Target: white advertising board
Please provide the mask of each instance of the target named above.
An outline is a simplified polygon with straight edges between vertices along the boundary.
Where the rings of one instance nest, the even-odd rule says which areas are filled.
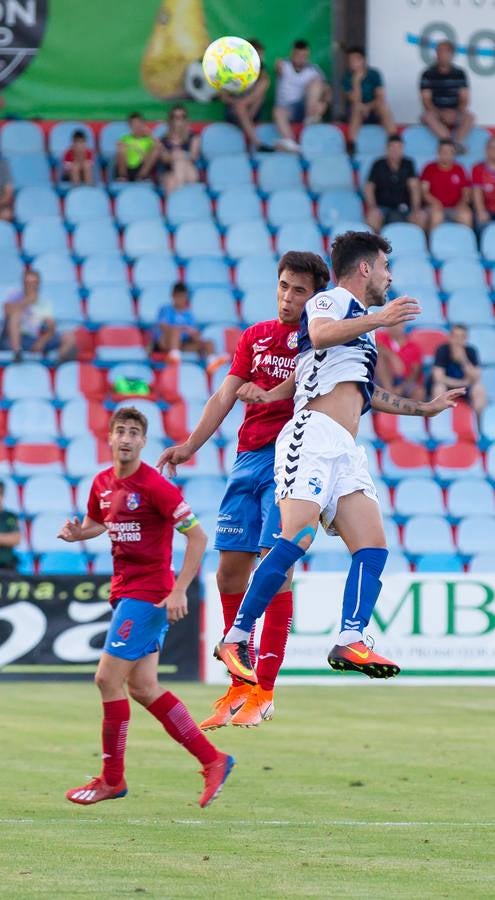
[[[387,95],[397,121],[404,123],[419,121],[420,105],[418,85],[421,72],[433,62],[436,43],[442,39],[450,39],[456,47],[454,63],[467,71],[471,92],[471,108],[479,125],[495,125],[493,90],[495,79],[495,0],[367,0],[367,52],[370,65],[379,68],[384,78]]]
[[[377,651],[397,662],[402,668],[401,679],[420,680],[495,679],[495,572],[491,574],[428,573],[424,574],[407,573],[384,576],[382,592],[368,631],[376,638]],[[345,573],[318,573],[298,573],[294,586],[294,613],[293,624],[280,677],[281,682],[316,683],[362,683],[363,677],[332,672],[327,663],[327,656],[338,634]],[[222,632],[221,607],[214,575],[210,575],[206,583],[205,638],[205,680],[210,683],[226,683],[225,667],[213,658],[212,651]]]

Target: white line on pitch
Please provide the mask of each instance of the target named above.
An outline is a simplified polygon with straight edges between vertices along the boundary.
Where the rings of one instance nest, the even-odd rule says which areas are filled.
[[[365,827],[406,828],[424,827],[433,828],[495,828],[495,822],[398,821],[331,820],[302,820],[298,821],[282,820],[214,820],[206,819],[188,819],[170,820],[173,825],[220,827],[258,826],[291,827],[338,827],[361,828]],[[163,825],[166,819],[126,819],[80,818],[70,817],[71,825],[88,825],[92,827],[96,824],[104,824],[148,826]],[[0,818],[0,826],[33,825],[67,825],[68,818],[35,819],[31,818]]]

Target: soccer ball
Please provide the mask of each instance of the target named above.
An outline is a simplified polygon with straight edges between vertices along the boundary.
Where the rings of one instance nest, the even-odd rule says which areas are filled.
[[[203,57],[202,64],[206,79],[211,86],[217,90],[225,90],[234,94],[241,93],[255,83],[260,71],[260,58],[255,48],[247,41],[241,38],[227,35],[216,40],[208,46]]]

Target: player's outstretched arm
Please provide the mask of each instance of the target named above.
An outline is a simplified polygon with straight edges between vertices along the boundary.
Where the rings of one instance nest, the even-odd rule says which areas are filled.
[[[434,416],[446,409],[457,406],[457,401],[465,395],[466,391],[465,387],[458,388],[443,392],[429,402],[412,400],[393,393],[378,386],[375,386],[371,403],[371,407],[376,411],[399,415],[430,417]]]
[[[418,301],[408,296],[402,296],[389,302],[379,310],[368,315],[347,319],[336,319],[324,317],[312,319],[309,324],[309,336],[314,349],[321,350],[344,344],[366,333],[381,327],[386,327],[409,322],[415,320],[421,311]]]
[[[93,520],[86,514],[82,524],[76,516],[73,520],[67,520],[56,537],[68,542],[73,542],[84,541],[96,537],[106,531],[105,526]]]
[[[268,391],[251,382],[245,383],[237,390],[237,398],[246,403],[269,403],[277,401],[290,399],[294,396],[295,390],[295,373],[292,373],[287,379]]]
[[[154,605],[160,607],[166,606],[169,621],[173,623],[185,617],[188,611],[187,602],[187,589],[198,572],[207,543],[207,536],[200,525],[197,523],[184,532],[187,542],[186,549],[181,569],[177,576],[174,587],[170,594],[159,603]]]
[[[202,415],[196,427],[183,444],[167,448],[162,452],[157,462],[157,467],[161,473],[166,465],[169,477],[174,477],[176,473],[176,466],[189,460],[207,441],[217,430],[236,402],[238,388],[245,383],[242,378],[232,375],[227,375],[219,389],[211,396],[206,404]]]

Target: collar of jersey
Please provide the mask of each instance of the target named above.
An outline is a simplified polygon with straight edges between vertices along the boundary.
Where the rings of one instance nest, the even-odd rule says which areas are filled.
[[[341,286],[338,286],[332,289],[331,293],[337,296],[337,299],[341,299],[348,302],[352,300],[360,306],[367,315],[368,309],[350,292],[345,288]]]

